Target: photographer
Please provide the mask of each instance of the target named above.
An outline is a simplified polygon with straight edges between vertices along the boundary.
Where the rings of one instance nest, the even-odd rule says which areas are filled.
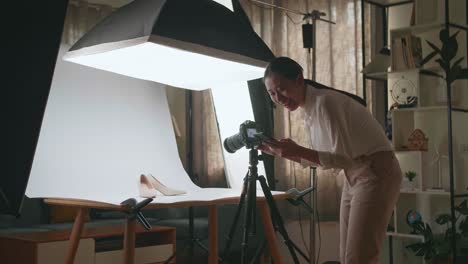
[[[292,139],[268,140],[263,142],[259,149],[270,154],[298,162],[305,167],[314,166],[343,169],[346,177],[341,200],[340,215],[340,258],[342,264],[359,264],[376,263],[385,238],[387,225],[398,198],[402,174],[391,145],[385,136],[384,131],[365,106],[365,102],[359,97],[304,79],[302,67],[291,58],[279,57],[270,62],[265,71],[264,82],[271,99],[276,103],[291,111],[299,109],[304,112],[304,126],[308,132],[311,146],[306,147],[298,145]]]

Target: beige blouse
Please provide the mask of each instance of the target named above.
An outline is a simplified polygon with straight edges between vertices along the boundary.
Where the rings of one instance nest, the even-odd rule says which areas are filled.
[[[306,89],[306,95],[305,104],[302,108],[305,118],[305,126],[309,133],[310,144],[309,148],[317,151],[321,165],[325,169],[335,168],[346,169],[352,166],[362,157],[367,156],[380,151],[393,151],[391,143],[386,137],[382,127],[366,108],[355,100],[344,94],[332,90],[322,89],[316,89],[308,85]],[[305,167],[318,165],[306,160],[302,160],[301,164]]]

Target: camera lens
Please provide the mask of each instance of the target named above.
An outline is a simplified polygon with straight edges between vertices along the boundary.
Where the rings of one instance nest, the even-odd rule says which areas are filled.
[[[226,151],[230,153],[234,153],[241,148],[245,146],[244,141],[241,134],[236,134],[232,136],[225,139],[223,143],[223,145]]]

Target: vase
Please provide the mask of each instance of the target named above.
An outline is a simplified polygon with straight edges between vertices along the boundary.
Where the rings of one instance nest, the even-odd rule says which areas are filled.
[[[402,185],[402,189],[408,191],[414,191],[414,182],[409,180],[409,179],[405,177],[404,179],[403,177]]]

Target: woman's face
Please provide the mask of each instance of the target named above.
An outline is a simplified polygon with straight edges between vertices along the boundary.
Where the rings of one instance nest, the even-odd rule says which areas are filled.
[[[273,102],[281,105],[288,109],[289,111],[293,111],[304,104],[305,100],[305,87],[304,80],[302,74],[299,74],[295,80],[290,80],[279,74],[273,73],[265,79],[265,85],[268,92]]]

